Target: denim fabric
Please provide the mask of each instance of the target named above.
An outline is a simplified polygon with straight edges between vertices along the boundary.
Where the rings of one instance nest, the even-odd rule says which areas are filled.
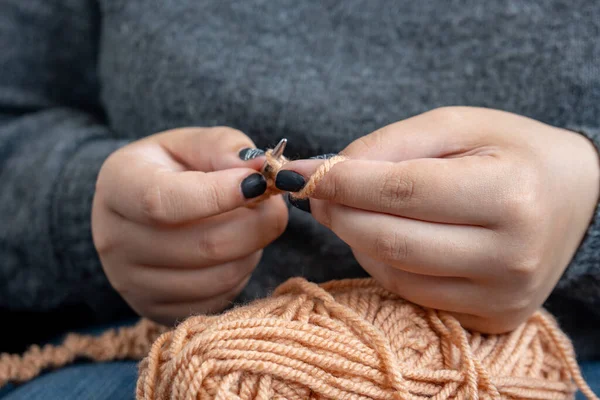
[[[582,363],[582,373],[589,385],[596,395],[600,397],[600,361],[596,361],[592,362]],[[579,393],[576,400],[581,400],[585,399],[585,397]]]
[[[137,375],[137,362],[126,361],[122,362],[101,363],[95,364],[85,363],[72,365],[41,376],[37,379],[18,387],[8,388],[6,395],[2,400],[72,400],[102,400],[106,399],[117,400],[135,399],[135,387]]]
[[[134,399],[137,374],[137,362],[115,362],[104,364],[85,364],[71,366],[45,375],[16,389],[9,390],[7,397],[0,397],[4,400],[84,400],[109,400]],[[600,395],[600,362],[582,364],[584,376],[596,394]],[[585,398],[578,393],[577,400]]]

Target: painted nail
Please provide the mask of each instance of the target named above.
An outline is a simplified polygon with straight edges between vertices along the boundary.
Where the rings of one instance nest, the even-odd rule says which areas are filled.
[[[265,154],[263,150],[255,148],[244,148],[239,152],[239,156],[243,161],[247,161],[261,156]]]
[[[312,159],[328,159],[332,158],[337,155],[339,155],[336,153],[328,153],[324,154],[311,157],[309,158]]]
[[[310,202],[309,198],[305,199],[298,199],[293,197],[288,194],[288,200],[291,205],[301,210],[306,212],[311,213]]]
[[[301,175],[293,171],[289,170],[283,170],[278,173],[275,180],[275,186],[279,189],[283,191],[296,192],[302,189],[306,183],[305,178]]]
[[[257,197],[265,193],[267,188],[267,184],[266,180],[263,175],[259,173],[255,173],[247,177],[242,181],[241,186],[242,192],[245,198],[249,199]]]

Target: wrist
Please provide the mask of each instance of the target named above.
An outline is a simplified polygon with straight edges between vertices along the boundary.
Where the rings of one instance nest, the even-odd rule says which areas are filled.
[[[103,162],[114,151],[126,142],[108,139],[86,141],[81,144],[64,165],[56,181],[51,203],[51,215],[50,236],[55,256],[61,267],[62,279],[65,285],[80,289],[85,295],[71,300],[75,302],[85,301],[96,312],[101,312],[103,302],[112,302],[114,295],[105,288],[109,288],[91,237],[91,215],[92,201],[95,188],[96,177]],[[89,292],[99,292],[93,295]],[[107,311],[111,308],[106,306]]]
[[[579,127],[568,127],[568,133],[578,145],[577,158],[580,162],[577,174],[586,186],[586,201],[580,205],[588,209],[585,221],[585,231],[579,242],[575,253],[569,262],[555,289],[564,296],[576,299],[589,300],[589,286],[584,283],[590,277],[599,273],[600,247],[600,139],[600,129]],[[577,203],[574,207],[580,207]]]

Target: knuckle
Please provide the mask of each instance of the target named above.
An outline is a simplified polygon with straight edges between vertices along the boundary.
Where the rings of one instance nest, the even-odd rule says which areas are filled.
[[[447,106],[433,109],[426,114],[437,123],[452,126],[461,126],[464,122],[467,116],[467,111],[461,107]]]
[[[355,156],[371,152],[371,151],[380,149],[384,144],[384,137],[393,129],[393,125],[387,125],[376,130],[367,135],[360,137],[355,140],[349,145],[344,149],[343,153],[349,156]]]
[[[105,196],[110,186],[110,181],[118,172],[122,164],[121,159],[121,155],[124,149],[120,149],[110,154],[104,161],[101,166],[96,179],[95,184],[95,195]]]
[[[321,184],[322,190],[321,194],[326,198],[333,201],[337,201],[342,200],[344,196],[342,190],[344,186],[344,178],[341,174],[336,171],[331,171],[324,179],[326,184]]]
[[[204,203],[209,210],[220,210],[224,208],[224,204],[226,197],[225,189],[221,187],[215,183],[206,183],[203,187],[203,191],[202,195]]]
[[[103,232],[94,232],[93,237],[94,246],[97,252],[100,256],[104,256],[112,252],[117,246],[119,242],[114,235],[112,235],[107,232],[101,231]]]
[[[201,257],[211,262],[218,262],[224,259],[227,255],[230,247],[225,238],[220,235],[211,234],[207,234],[199,241],[199,246]]]
[[[220,277],[221,293],[238,293],[243,287],[245,282],[249,280],[251,273],[257,264],[258,262],[255,257],[253,257],[233,263],[222,269],[222,273]]]
[[[120,294],[123,298],[128,299],[133,291],[134,284],[132,281],[131,274],[119,273],[115,274],[113,270],[113,274],[108,274],[108,278],[112,287],[114,288],[116,292]],[[113,268],[107,268],[112,270]]]
[[[539,179],[535,173],[527,173],[522,171],[519,178],[516,182],[516,188],[511,196],[506,198],[504,205],[504,211],[507,219],[513,222],[523,224],[528,224],[532,222],[541,220],[543,212],[540,200],[540,184]]]
[[[526,321],[531,314],[528,308],[520,308],[519,310],[511,311],[504,313],[501,317],[493,319],[499,326],[499,330],[502,332],[507,332],[512,331],[519,327],[522,323]]]
[[[524,189],[515,194],[508,199],[506,201],[504,205],[504,212],[508,220],[512,221],[514,223],[526,223],[535,219],[537,214],[537,207],[533,199],[533,194],[531,190]]]
[[[398,262],[402,262],[408,258],[408,243],[406,237],[396,232],[386,230],[376,235],[374,247],[375,253],[380,259]]]
[[[358,138],[353,143],[349,145],[345,152],[350,155],[355,154],[360,154],[371,150],[377,147],[381,133],[382,128],[369,134]]]
[[[316,186],[314,196],[320,198],[330,199],[333,201],[339,201],[343,196],[343,192],[345,176],[338,170],[334,169],[331,169]]]
[[[494,335],[498,335],[506,333],[515,330],[519,325],[521,321],[513,316],[511,315],[504,315],[500,317],[481,318],[478,324],[481,328],[477,328],[479,331]]]
[[[522,250],[521,254],[512,259],[507,268],[510,275],[517,278],[520,285],[526,287],[535,283],[534,281],[533,281],[543,262],[541,252],[535,247],[529,250]]]
[[[518,274],[519,276],[530,277],[535,273],[539,266],[539,261],[534,257],[529,257],[518,262],[510,266],[510,271],[514,274]]]
[[[243,133],[239,130],[228,126],[218,125],[220,126],[215,126],[211,128],[216,134],[221,135],[243,135]]]
[[[524,321],[525,321],[527,317],[525,313],[518,314],[507,312],[498,312],[494,313],[489,313],[478,315],[468,315],[466,319],[463,315],[457,316],[464,328],[488,334],[498,335],[513,331]]]
[[[147,184],[147,187],[143,189],[141,201],[141,210],[143,215],[150,221],[157,224],[169,223],[169,219],[164,202],[163,194],[159,185],[155,183]]]
[[[414,179],[409,176],[405,173],[401,173],[395,169],[391,169],[384,176],[380,191],[379,199],[380,203],[385,207],[392,209],[409,202],[413,199],[415,186]]]
[[[237,129],[231,127],[225,126],[216,126],[211,128],[212,131],[216,138],[220,140],[243,139],[247,140],[248,136],[241,131]]]
[[[107,174],[107,170],[106,166],[102,166],[98,174],[98,176],[95,182],[94,193],[94,194],[97,198],[98,196],[102,197],[106,194],[108,187],[105,176]]]
[[[494,301],[490,301],[490,299],[481,303],[485,307],[484,312],[487,317],[494,320],[503,320],[509,317],[513,317],[524,314],[531,306],[531,298],[528,293],[519,291],[518,293],[513,292],[509,295],[502,296]]]
[[[237,265],[233,263],[233,267],[223,268],[220,278],[221,293],[229,292],[233,290],[238,286],[245,275],[244,271]]]
[[[517,296],[513,296],[506,304],[505,310],[505,314],[515,316],[520,316],[526,313],[529,309],[531,305],[531,298],[527,294],[523,293]]]

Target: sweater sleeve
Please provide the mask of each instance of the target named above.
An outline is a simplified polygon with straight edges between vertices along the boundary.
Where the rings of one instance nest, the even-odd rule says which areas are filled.
[[[579,247],[556,287],[555,292],[560,294],[565,297],[571,298],[589,306],[589,309],[594,311],[600,316],[600,204],[597,203],[593,218]],[[596,127],[584,126],[576,125],[578,126],[568,126],[567,129],[581,134],[589,139],[594,145],[597,150],[600,150],[600,128]]]
[[[106,157],[125,143],[114,136],[105,124],[99,98],[99,88],[96,72],[100,15],[97,5],[92,0],[2,0],[0,7],[0,309],[15,311],[48,311],[77,304],[98,313],[111,314],[111,307],[123,304],[106,279],[94,248],[90,229],[91,207],[97,173]]]

